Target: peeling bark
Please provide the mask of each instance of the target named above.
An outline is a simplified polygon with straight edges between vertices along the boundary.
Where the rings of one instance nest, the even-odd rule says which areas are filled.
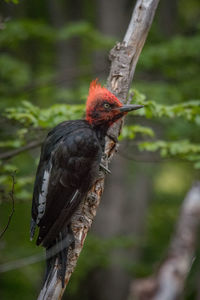
[[[123,42],[116,45],[110,52],[111,68],[107,83],[107,86],[121,101],[126,102],[127,97],[130,84],[132,80],[137,62],[153,19],[157,5],[160,0],[138,0],[135,8],[126,34]],[[67,270],[65,281],[65,288],[62,290],[61,281],[56,277],[57,270],[57,266],[55,265],[53,278],[47,283],[46,281],[37,300],[56,300],[61,299],[72,273],[73,272],[84,243],[87,233],[90,228],[96,213],[104,187],[104,180],[105,174],[100,172],[99,178],[86,198],[81,204],[78,210],[74,215],[72,219],[72,229],[76,238],[75,249],[69,251]],[[113,140],[108,139],[106,145],[104,161],[104,164],[107,165],[115,151],[116,145]],[[113,136],[118,137],[123,122],[121,121],[113,126],[110,132]]]
[[[178,300],[183,291],[186,278],[191,268],[191,266],[195,257],[195,253],[196,243],[198,239],[198,230],[200,226],[200,182],[197,182],[191,189],[184,200],[176,230],[171,242],[166,259],[164,261],[156,274],[148,278],[135,280],[132,284],[129,300]]]

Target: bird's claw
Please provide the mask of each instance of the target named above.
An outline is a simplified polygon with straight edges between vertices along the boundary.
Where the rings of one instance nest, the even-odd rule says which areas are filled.
[[[106,173],[111,174],[111,171],[105,166],[101,163],[100,164],[100,168]]]
[[[116,144],[119,142],[117,137],[111,133],[108,133],[106,134],[108,138],[114,142]]]

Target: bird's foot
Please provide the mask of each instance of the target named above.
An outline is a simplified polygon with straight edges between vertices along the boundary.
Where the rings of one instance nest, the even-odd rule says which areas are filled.
[[[110,132],[106,134],[109,139],[111,139],[116,145],[118,143],[118,139],[115,135]]]
[[[111,172],[106,166],[101,163],[100,164],[100,168],[107,174],[111,174]]]

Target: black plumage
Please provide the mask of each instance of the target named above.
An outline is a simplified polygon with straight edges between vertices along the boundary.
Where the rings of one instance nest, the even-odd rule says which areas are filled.
[[[37,245],[42,244],[48,250],[47,256],[51,255],[51,249],[58,241],[61,243],[69,235],[68,239],[64,241],[69,247],[73,242],[72,232],[70,228],[70,221],[71,217],[84,197],[91,187],[97,177],[103,149],[102,150],[104,138],[101,136],[101,145],[96,132],[86,120],[76,120],[74,121],[67,121],[60,124],[50,131],[42,147],[39,165],[37,170],[33,196],[32,211],[32,221],[31,236],[32,238],[37,224],[39,228],[39,232],[37,240]],[[45,199],[41,199],[46,202],[41,204],[40,197],[43,192],[45,182],[47,191]],[[66,252],[66,247],[62,247],[59,252]],[[44,183],[44,173],[47,175]],[[55,255],[51,256],[55,259]]]
[[[105,139],[108,129],[112,124],[132,110],[138,109],[142,107],[141,105],[124,105],[110,92],[105,87],[101,87],[96,81],[93,81],[90,86],[86,107],[86,120],[81,120],[67,121],[60,124],[50,131],[42,147],[40,160],[36,175],[34,187],[32,207],[31,235],[31,239],[33,238],[36,226],[40,227],[36,245],[43,245],[47,251],[47,267],[45,279],[50,280],[56,259],[58,258],[58,276],[62,282],[63,287],[64,283],[67,261],[68,248],[74,246],[74,239],[70,224],[72,216],[94,183],[98,175],[102,154],[104,151]]]

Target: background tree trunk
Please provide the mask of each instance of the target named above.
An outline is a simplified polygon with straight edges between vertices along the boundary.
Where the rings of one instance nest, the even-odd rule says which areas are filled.
[[[78,56],[80,44],[78,38],[73,38],[69,40],[56,41],[56,51],[57,73],[58,79],[57,79],[59,86],[65,88],[69,87],[74,84],[75,78],[69,74],[73,74],[75,69],[78,68]],[[80,19],[81,13],[81,1],[77,0],[71,1],[64,2],[66,1],[49,0],[48,5],[49,13],[52,23],[55,28],[61,28],[65,25],[71,21],[76,21]],[[76,8],[79,7],[79,9]]]
[[[184,199],[179,218],[177,222],[176,229],[168,249],[166,257],[156,272],[149,278],[133,281],[129,298],[129,300],[179,300],[183,298],[183,293],[186,279],[191,269],[192,264],[195,257],[196,247],[198,239],[198,235],[200,226],[200,182],[196,182],[192,187]]]
[[[96,0],[97,26],[100,32],[106,36],[114,37],[115,38],[121,40],[129,21],[130,17],[130,11],[128,12],[126,8],[127,4],[127,0],[117,0],[119,1],[113,0],[108,1],[106,0]],[[100,78],[102,77],[102,66],[104,66],[104,70],[108,69],[110,64],[108,58],[107,51],[95,51],[94,56],[94,75]],[[104,72],[104,77],[105,77],[108,72]]]

